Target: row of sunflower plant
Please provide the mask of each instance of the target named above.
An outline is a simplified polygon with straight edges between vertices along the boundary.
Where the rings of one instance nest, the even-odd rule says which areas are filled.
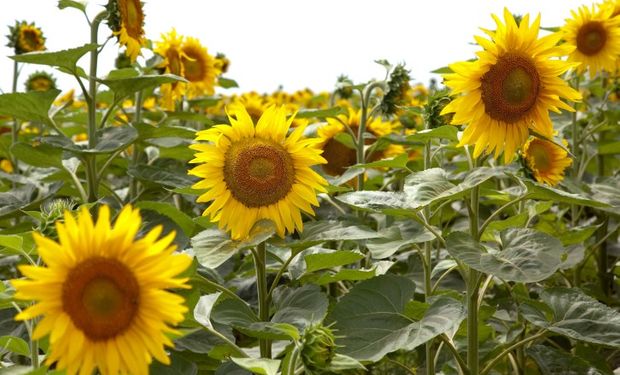
[[[377,61],[386,68],[386,78],[357,83],[342,75],[331,93],[311,91],[225,94],[236,82],[226,76],[230,63],[224,54],[211,55],[198,39],[171,31],[155,42],[144,38],[144,12],[140,0],[112,0],[93,18],[82,2],[59,0],[58,8],[85,15],[92,33],[83,46],[47,52],[43,32],[33,23],[21,20],[9,27],[8,44],[15,51],[12,93],[0,94],[0,374],[306,374],[613,374],[620,366],[619,261],[620,159],[619,108],[620,2],[612,0],[575,9],[562,27],[542,29],[540,16],[492,15],[496,27],[474,38],[479,48],[475,59],[442,67],[443,84],[415,85],[406,66]],[[98,56],[108,42],[97,40],[102,22],[124,49],[110,73],[98,72]],[[61,94],[51,73],[39,70],[27,79],[24,93],[17,88],[21,65],[36,64],[76,78],[76,88]],[[88,70],[78,64],[88,54]]]

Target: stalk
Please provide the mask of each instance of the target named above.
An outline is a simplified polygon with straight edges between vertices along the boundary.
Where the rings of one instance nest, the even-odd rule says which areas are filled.
[[[135,102],[135,106],[134,119],[133,123],[136,125],[141,122],[142,111],[143,95],[141,90],[136,95]],[[130,202],[134,199],[137,193],[138,187],[138,180],[132,177],[129,189],[128,197]],[[140,156],[137,143],[133,143],[133,149],[131,163],[132,166],[137,166]]]
[[[424,264],[424,279],[425,301],[428,302],[428,300],[432,294],[433,289],[431,277],[432,269],[432,241],[428,241],[424,243],[424,255],[425,259]],[[435,367],[433,351],[433,341],[431,338],[425,345],[426,367],[426,374],[435,374]],[[426,170],[430,168],[432,163],[431,156],[431,146],[430,141],[426,141],[424,148],[424,160],[423,169]],[[430,207],[426,206],[424,209],[424,219],[428,224],[431,214]]]
[[[577,109],[575,104],[575,110],[572,114],[572,136],[571,151],[574,156],[572,176],[575,181],[579,180],[580,159],[579,148],[579,129],[577,121]],[[575,204],[571,204],[571,226],[574,227],[578,224],[578,211],[579,207]],[[575,90],[579,91],[579,77],[578,74],[575,78]]]
[[[266,252],[265,243],[263,242],[258,245],[253,253],[254,258],[254,262],[257,280],[258,302],[259,317],[260,321],[266,322],[269,321],[269,303],[268,298],[269,298],[266,274]],[[260,352],[261,358],[271,358],[271,342],[267,339],[259,339]]]
[[[467,359],[467,363],[471,374],[479,374],[479,359],[478,351],[479,347],[478,336],[478,306],[480,274],[477,270],[470,268],[467,283],[467,338],[468,344]],[[479,200],[480,188],[477,186],[472,189],[470,201],[471,208],[470,217],[470,230],[472,238],[476,241],[479,241],[480,234],[479,231]],[[476,167],[479,164],[475,163]]]
[[[15,116],[13,119],[13,125],[11,131],[12,138],[11,139],[11,146],[18,142],[18,134],[20,125],[18,120]],[[12,88],[12,92],[15,93],[17,92],[17,85],[19,73],[19,69],[18,62],[14,61],[13,77]],[[18,172],[18,167],[17,165],[18,161],[16,157],[11,154],[11,162],[15,171]]]

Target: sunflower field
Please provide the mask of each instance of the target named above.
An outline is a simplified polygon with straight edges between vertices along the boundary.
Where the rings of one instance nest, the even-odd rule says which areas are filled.
[[[543,27],[540,15],[491,14],[495,26],[471,37],[478,50],[471,59],[437,68],[443,82],[415,83],[406,65],[379,61],[386,75],[358,83],[344,75],[336,78],[332,92],[301,91],[242,92],[227,70],[231,63],[224,53],[212,54],[199,39],[170,30],[157,40],[147,40],[143,28],[148,21],[140,0],[110,0],[93,16],[81,1],[59,0],[58,7],[92,30],[81,45],[57,51],[47,50],[45,32],[32,20],[17,20],[8,27],[7,43],[13,52],[13,91],[0,94],[0,375],[283,374],[620,375],[620,0],[609,0],[573,9],[563,25]],[[101,72],[99,58],[103,49],[120,49],[113,71]],[[67,92],[57,89],[55,74],[72,78],[76,86]],[[21,67],[33,65],[40,69],[18,82]],[[98,40],[99,30],[108,30],[109,40]]]

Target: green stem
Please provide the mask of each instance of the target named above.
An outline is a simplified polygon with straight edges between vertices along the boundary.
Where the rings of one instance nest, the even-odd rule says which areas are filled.
[[[498,355],[493,358],[482,370],[479,375],[484,375],[491,371],[496,364],[512,351],[523,346],[528,343],[532,341],[536,340],[546,334],[546,330],[543,330],[532,336],[528,337],[513,344],[504,350]]]
[[[573,171],[572,176],[576,183],[579,181],[579,168],[580,164],[579,143],[578,141],[579,137],[578,133],[579,129],[577,119],[577,109],[575,104],[575,110],[572,114],[572,134],[571,151],[574,156],[575,160],[573,162]],[[576,227],[578,220],[578,206],[575,204],[571,204],[571,223],[572,227]],[[574,81],[575,90],[579,91],[579,77],[580,76],[576,75]]]
[[[258,312],[260,321],[265,322],[269,321],[269,307],[266,271],[266,252],[265,243],[261,242],[253,252],[255,268],[257,280],[258,302]],[[267,339],[259,339],[260,351],[261,358],[271,358],[271,342]]]
[[[34,340],[32,339],[30,340],[31,360],[33,369],[37,369],[40,367],[39,356],[39,349],[38,340]]]
[[[450,351],[457,362],[462,373],[466,375],[471,374],[464,360],[450,339],[446,334],[442,334],[437,337],[442,340],[444,344]]]
[[[88,189],[87,200],[90,203],[98,201],[98,188],[99,182],[97,178],[96,155],[90,154],[92,155],[85,155],[84,159],[85,171],[87,182]]]
[[[19,128],[20,124],[18,119],[14,116],[11,131],[12,138],[11,139],[11,145],[13,146],[18,140]],[[15,93],[17,92],[17,85],[19,73],[18,61],[14,61],[13,79],[12,86],[12,92]],[[11,155],[11,162],[16,173],[18,170],[18,162],[17,158],[13,155]]]
[[[135,107],[134,120],[133,122],[134,126],[140,123],[141,121],[143,97],[142,91],[139,91],[136,95],[135,103]],[[131,164],[134,168],[138,165],[140,158],[140,151],[137,143],[134,143],[132,153]],[[138,180],[132,177],[129,189],[128,199],[132,200],[135,196],[138,189]]]
[[[472,374],[478,374],[479,364],[478,350],[479,346],[478,337],[478,310],[479,286],[481,273],[470,267],[467,282],[467,337],[468,341],[467,362],[469,369]],[[470,230],[472,238],[478,242],[480,237],[479,222],[479,197],[480,189],[479,185],[472,189],[470,205],[471,206],[470,219]]]
[[[428,302],[428,300],[432,294],[433,290],[431,275],[432,273],[432,241],[428,241],[424,243],[424,255],[425,259],[424,264],[424,278],[425,302]],[[425,345],[426,367],[426,374],[435,374],[434,358],[433,351],[433,340],[429,340]],[[426,141],[424,148],[424,163],[423,167],[425,171],[430,168],[432,163],[431,154],[431,145],[430,141]],[[430,206],[427,205],[424,209],[424,220],[430,225],[429,221],[431,213]],[[428,129],[428,125],[424,127]]]
[[[376,88],[385,86],[384,82],[372,82],[365,87],[361,94],[361,114],[359,127],[358,127],[356,160],[358,164],[365,164],[365,158],[364,151],[365,143],[365,135],[368,118],[368,109],[372,92]],[[365,172],[357,176],[357,190],[364,190],[364,180]]]
[[[483,223],[480,227],[479,232],[482,234],[485,230],[487,226],[491,223],[493,219],[503,212],[506,209],[515,204],[519,203],[524,200],[528,198],[527,194],[518,197],[508,202],[502,206],[500,207],[489,216]]]
[[[205,285],[210,288],[214,289],[231,298],[241,302],[241,303],[246,304],[246,302],[233,292],[225,287],[219,284],[214,282],[203,276],[199,274],[197,274],[191,279]]]

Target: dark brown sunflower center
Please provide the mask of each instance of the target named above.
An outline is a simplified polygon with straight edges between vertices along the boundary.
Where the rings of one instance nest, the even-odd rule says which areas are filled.
[[[134,274],[123,264],[117,260],[100,257],[92,257],[75,266],[69,273],[62,289],[62,298],[63,308],[75,325],[79,329],[90,339],[94,341],[101,341],[109,339],[118,335],[125,331],[131,324],[139,307],[140,289]]]
[[[607,33],[602,23],[597,21],[592,21],[585,24],[579,29],[577,37],[577,49],[583,54],[588,56],[595,55],[604,48],[607,38]]]
[[[328,163],[322,165],[323,170],[328,174],[334,176],[340,175],[345,172],[347,168],[355,164],[357,160],[356,151],[350,148],[333,138],[330,138],[323,147],[323,156]]]
[[[21,34],[21,42],[23,50],[32,51],[36,51],[41,50],[43,46],[43,42],[40,37],[40,33],[35,29],[24,29]]]
[[[225,156],[224,177],[226,183],[233,196],[247,207],[255,207],[268,206],[281,200],[291,191],[295,178],[294,162],[286,150],[280,145],[274,142],[255,138],[237,142],[231,145]]]
[[[143,32],[142,28],[143,18],[142,5],[140,4],[140,0],[124,0],[120,1],[121,7],[121,13],[124,25],[127,30],[128,34],[134,39],[138,39],[142,36]]]
[[[530,58],[515,54],[506,54],[498,58],[497,62],[481,78],[482,99],[485,106],[486,113],[493,119],[508,123],[513,123],[521,119],[536,104],[540,87],[540,79],[535,66]]]
[[[190,53],[185,52],[189,58],[183,58],[182,62],[185,70],[184,75],[187,80],[191,82],[196,82],[204,80],[205,76],[204,66],[202,58],[196,54]]]

